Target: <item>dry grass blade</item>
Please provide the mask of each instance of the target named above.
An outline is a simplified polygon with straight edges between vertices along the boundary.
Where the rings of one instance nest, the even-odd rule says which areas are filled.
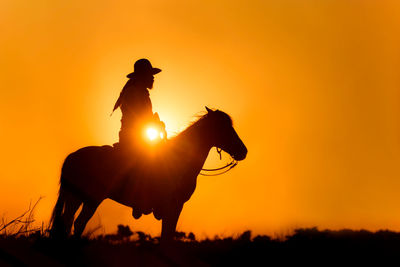
[[[40,230],[35,228],[31,229],[30,228],[32,224],[35,220],[34,219],[34,211],[36,207],[40,201],[43,197],[41,197],[34,203],[33,207],[31,202],[27,211],[26,211],[21,215],[8,222],[3,218],[2,217],[2,222],[0,226],[0,233],[3,232],[2,235],[7,236],[11,235],[12,236],[16,236],[24,234],[28,234]],[[15,229],[19,229],[17,231],[13,230]]]

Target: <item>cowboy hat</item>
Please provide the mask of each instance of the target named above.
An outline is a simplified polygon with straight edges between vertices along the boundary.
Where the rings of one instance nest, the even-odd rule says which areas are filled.
[[[128,78],[132,78],[136,75],[147,74],[151,74],[153,75],[158,73],[161,72],[161,69],[157,68],[153,68],[149,60],[144,58],[136,61],[134,65],[134,72],[131,73],[127,75]]]

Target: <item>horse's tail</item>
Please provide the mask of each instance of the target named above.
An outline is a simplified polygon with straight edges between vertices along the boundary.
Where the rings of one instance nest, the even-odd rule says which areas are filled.
[[[56,237],[60,235],[63,230],[62,214],[63,212],[65,201],[65,192],[63,189],[61,183],[60,186],[60,190],[59,188],[58,198],[52,213],[50,220],[50,236],[52,237]]]

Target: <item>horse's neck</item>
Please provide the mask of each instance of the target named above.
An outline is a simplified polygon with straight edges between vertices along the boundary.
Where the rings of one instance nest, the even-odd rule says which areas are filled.
[[[200,171],[206,160],[209,152],[213,145],[210,140],[206,134],[206,130],[204,129],[204,125],[194,125],[182,134],[179,138],[178,136],[180,145],[179,149],[182,149],[184,158],[185,161],[190,162],[190,164],[196,167]]]

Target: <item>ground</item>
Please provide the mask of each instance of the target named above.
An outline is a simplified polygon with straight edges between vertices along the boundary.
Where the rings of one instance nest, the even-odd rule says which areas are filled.
[[[100,236],[90,239],[70,239],[62,241],[55,241],[38,232],[29,235],[13,236],[1,235],[0,240],[0,266],[167,266],[223,266],[227,265],[242,266],[276,266],[302,264],[321,266],[332,265],[359,265],[363,263],[374,263],[380,266],[400,264],[400,233],[388,231],[380,231],[376,232],[344,230],[338,231],[320,230],[316,228],[302,229],[295,230],[294,234],[287,237],[283,240],[274,240],[267,236],[252,236],[250,230],[234,238],[219,238],[197,241],[193,234],[178,233],[176,242],[169,249],[161,249],[158,238],[153,238],[141,232],[133,232],[128,228],[121,226],[115,235]]]

